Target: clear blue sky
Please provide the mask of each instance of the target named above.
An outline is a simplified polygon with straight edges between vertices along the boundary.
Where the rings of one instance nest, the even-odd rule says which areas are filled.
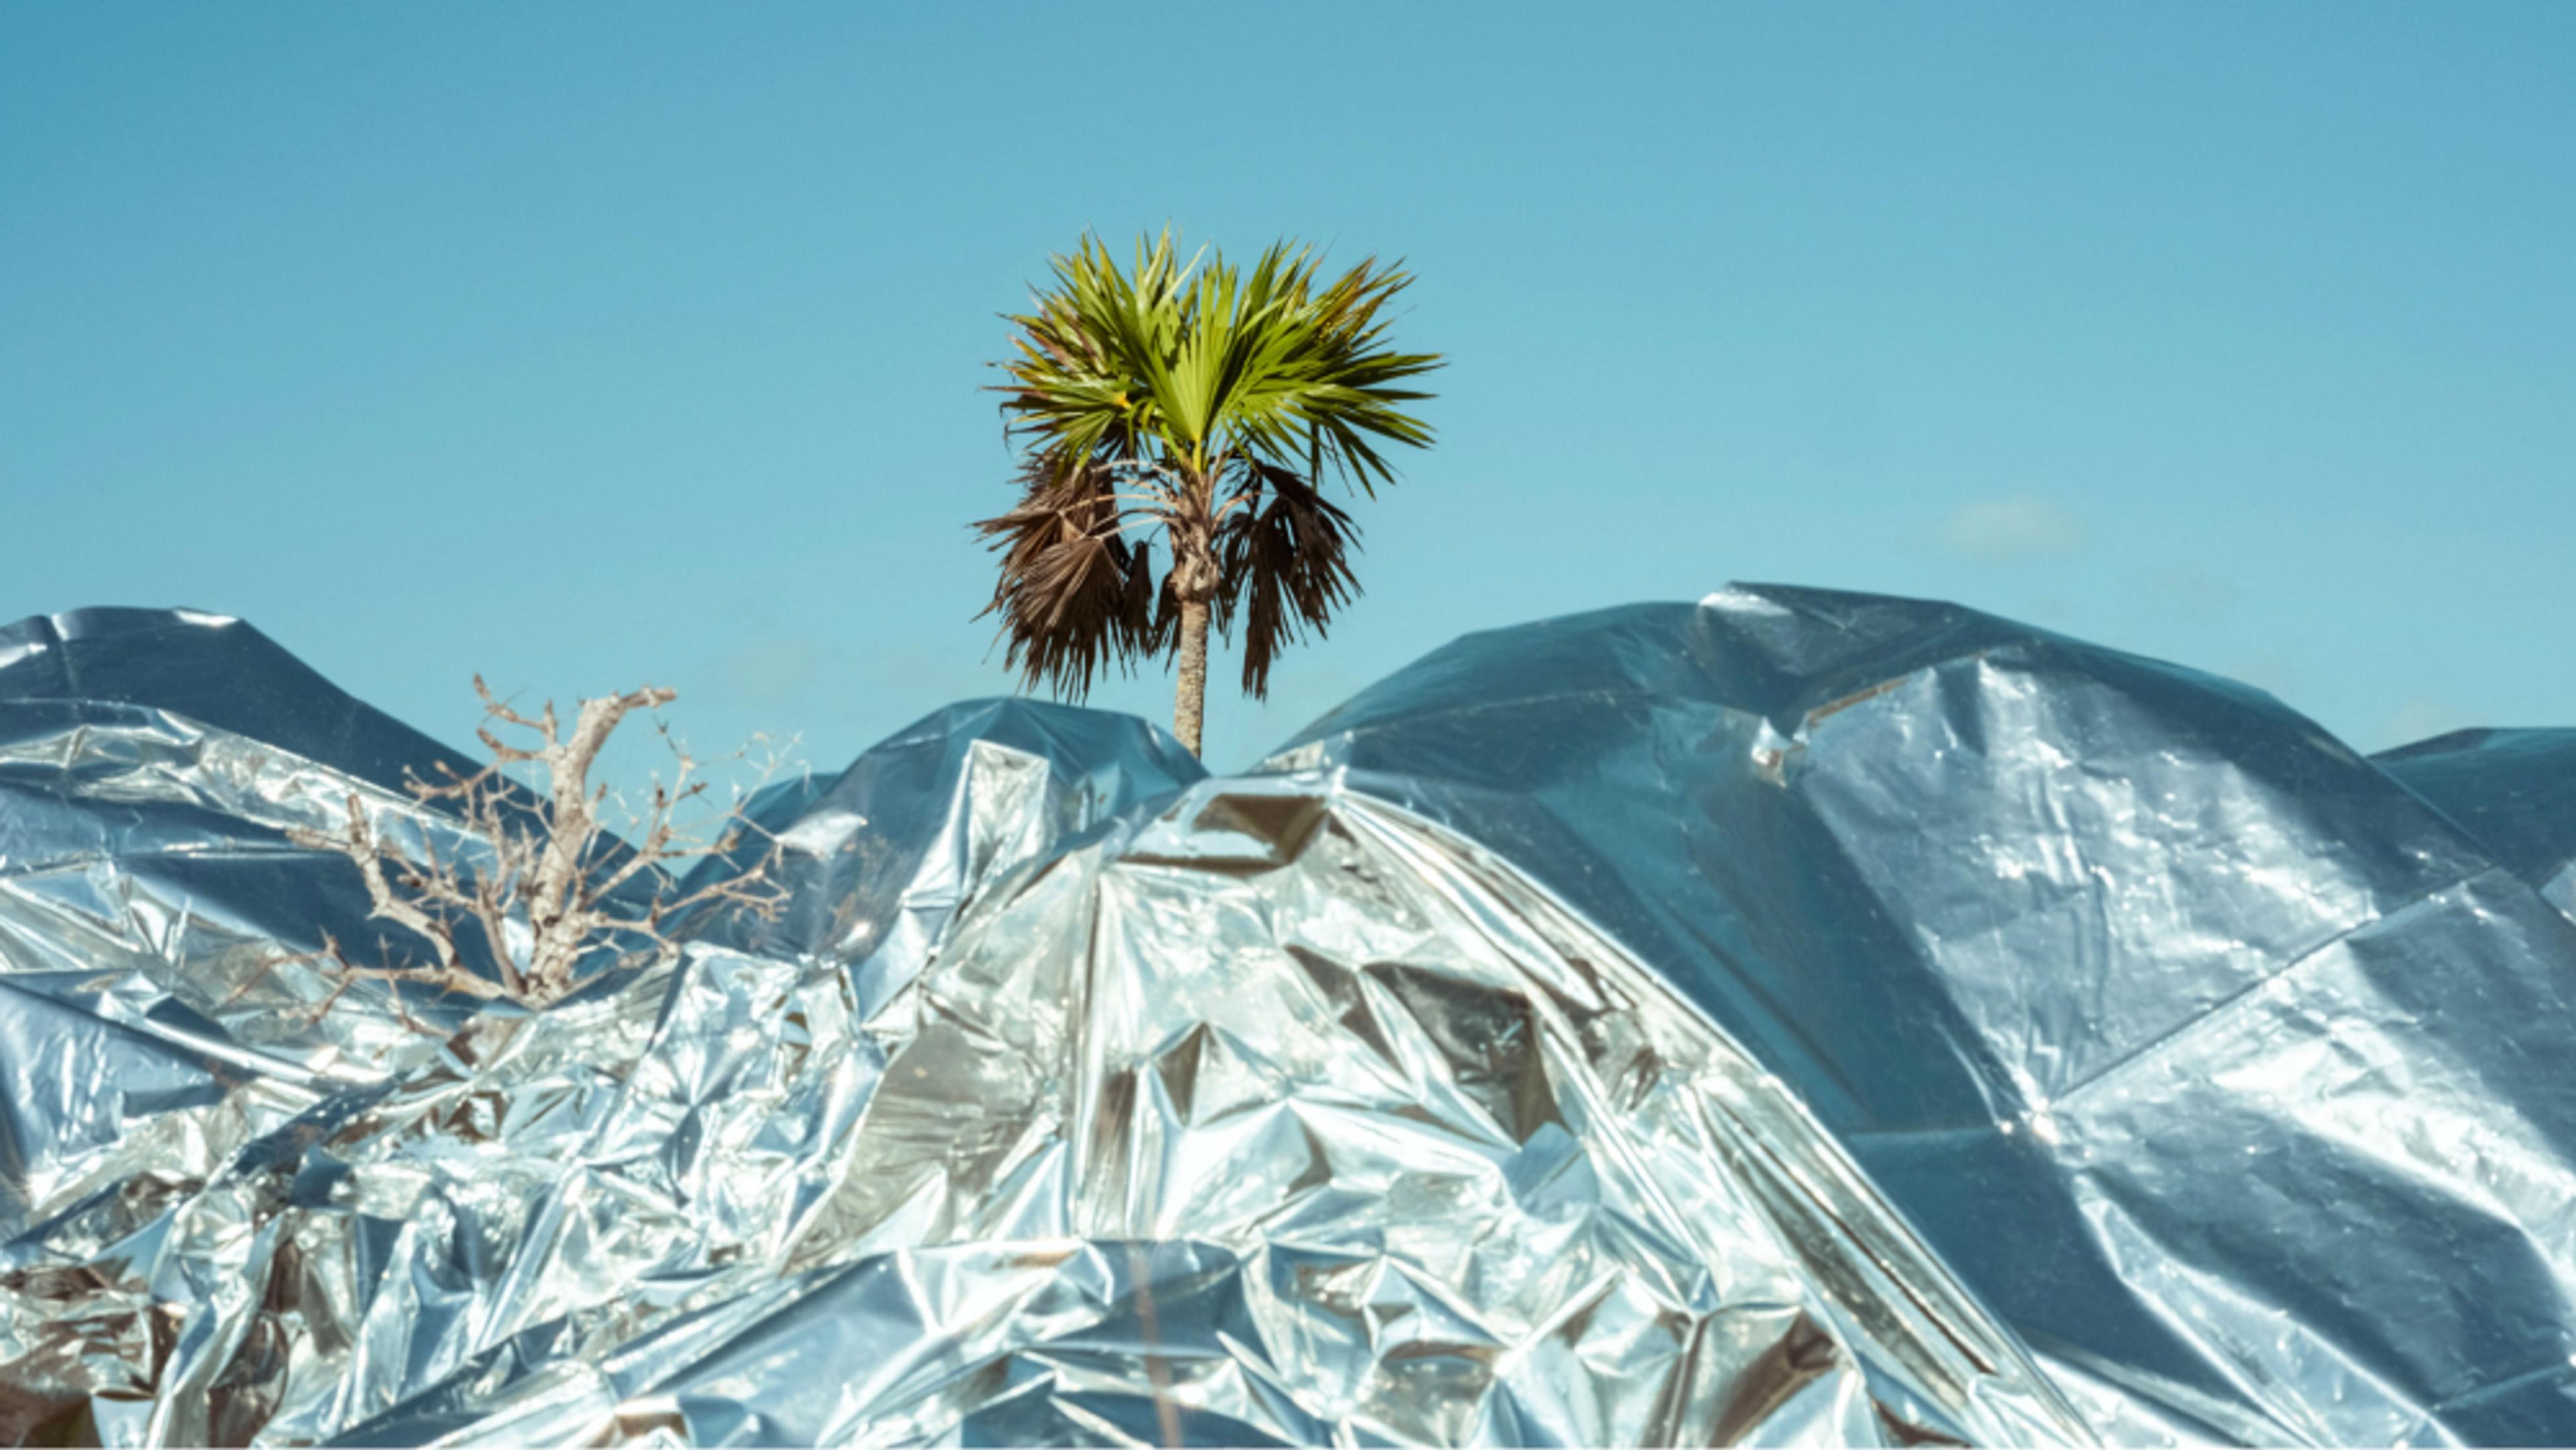
[[[1161,226],[1246,251],[1282,233],[1409,258],[1421,276],[1399,339],[1453,357],[1426,412],[1442,436],[1363,517],[1367,595],[1325,644],[1289,658],[1267,707],[1213,697],[1210,760],[1239,766],[1354,689],[1466,630],[1755,579],[1944,597],[2257,682],[2366,749],[2460,724],[2576,721],[2576,4],[1636,6],[48,5],[0,6],[0,618],[101,603],[182,604],[245,616],[364,697],[452,740],[472,726],[471,672],[534,697],[673,683],[676,726],[702,748],[777,729],[827,767],[943,701],[1008,688],[982,606],[991,566],[963,525],[1007,504],[1009,463],[986,384],[1025,284],[1080,232]],[[1095,700],[1167,719],[1169,682],[1157,673]]]

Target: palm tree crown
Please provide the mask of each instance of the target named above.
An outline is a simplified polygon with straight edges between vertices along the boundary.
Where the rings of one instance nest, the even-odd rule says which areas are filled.
[[[1012,316],[1016,357],[1004,363],[1006,432],[1024,447],[1018,507],[974,525],[1003,557],[989,613],[1001,614],[1012,666],[1064,697],[1081,699],[1104,664],[1179,654],[1174,731],[1193,752],[1199,750],[1209,623],[1230,639],[1238,617],[1245,629],[1244,689],[1262,698],[1276,653],[1310,626],[1319,635],[1358,588],[1349,563],[1357,528],[1320,490],[1328,471],[1368,493],[1395,476],[1380,448],[1388,442],[1427,447],[1432,431],[1402,407],[1430,396],[1398,385],[1442,365],[1438,355],[1398,353],[1386,345],[1383,308],[1412,278],[1368,259],[1327,284],[1313,252],[1284,241],[1267,249],[1247,275],[1214,254],[1184,264],[1169,232],[1139,244],[1129,272],[1092,236],[1052,261],[1053,285],[1036,291],[1029,314]],[[1161,534],[1171,565],[1156,577],[1153,535]]]

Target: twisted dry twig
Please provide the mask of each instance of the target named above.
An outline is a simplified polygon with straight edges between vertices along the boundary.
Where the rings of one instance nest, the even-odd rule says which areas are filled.
[[[478,674],[473,682],[490,721],[475,732],[493,761],[469,775],[442,764],[445,781],[406,780],[417,800],[450,803],[477,849],[474,861],[451,859],[426,840],[416,858],[375,831],[357,791],[345,796],[347,819],[340,831],[296,830],[289,835],[299,845],[339,851],[356,865],[369,893],[371,914],[430,942],[436,963],[382,966],[354,964],[327,935],[324,954],[338,965],[341,990],[355,980],[413,981],[486,998],[501,996],[542,1008],[572,991],[580,963],[604,949],[651,955],[677,950],[665,927],[678,915],[704,908],[738,910],[773,918],[784,898],[770,878],[776,845],[748,870],[686,892],[672,884],[671,864],[732,853],[754,827],[741,812],[742,793],[706,827],[683,826],[677,815],[708,791],[693,759],[674,744],[678,770],[669,785],[656,779],[649,802],[631,821],[636,837],[625,841],[600,819],[610,793],[588,779],[602,748],[628,714],[669,704],[677,692],[657,686],[582,702],[568,732],[550,703],[532,719],[496,697]],[[461,932],[475,930],[501,977],[497,986],[469,968]],[[545,776],[535,801],[505,774],[506,766],[533,765]],[[537,743],[515,746],[495,734],[493,722],[534,733]]]

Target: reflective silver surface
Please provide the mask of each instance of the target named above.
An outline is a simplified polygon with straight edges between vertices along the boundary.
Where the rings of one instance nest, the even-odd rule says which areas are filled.
[[[243,625],[206,616],[96,610],[0,630],[0,1436],[138,1443],[1679,1442],[2576,1441],[2570,1058],[2569,740],[2557,731],[2454,738],[2365,761],[2259,693],[1943,606],[1766,587],[1471,636],[1366,691],[1245,777],[1210,780],[1160,732],[1125,717],[1008,700],[951,706],[824,779],[763,796],[794,898],[779,922],[704,921],[680,962],[603,977],[556,1009],[394,1002],[371,982],[319,1013],[318,932],[367,940],[355,871],[285,840],[358,784],[386,827],[429,841],[454,828],[392,789],[440,748],[337,692]]]
[[[2576,1094],[2576,963],[2560,853],[2576,836],[2569,731],[2445,740],[2367,761],[2258,691],[1946,606],[1794,589],[1735,588],[1689,606],[1643,606],[1468,637],[1362,694],[1275,757],[1456,826],[1517,863],[1645,960],[1793,1087],[1877,1187],[2111,1439],[2575,1442]]]

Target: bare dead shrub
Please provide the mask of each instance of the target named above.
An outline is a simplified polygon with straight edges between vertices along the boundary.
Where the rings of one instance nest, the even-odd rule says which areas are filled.
[[[677,694],[659,686],[583,701],[567,731],[550,702],[532,719],[496,697],[479,675],[473,680],[487,717],[476,733],[492,761],[470,775],[442,766],[443,781],[407,777],[408,790],[423,803],[442,803],[476,844],[470,853],[442,855],[431,841],[412,856],[374,830],[357,791],[347,793],[345,826],[336,831],[296,830],[289,835],[299,845],[339,851],[356,864],[371,898],[371,917],[391,921],[430,943],[436,962],[378,965],[352,962],[326,932],[322,955],[340,975],[331,997],[359,979],[413,982],[542,1008],[572,991],[580,963],[605,949],[628,961],[673,953],[678,945],[665,928],[700,911],[744,911],[772,919],[784,902],[772,878],[775,844],[745,871],[689,891],[676,885],[684,863],[732,852],[755,827],[743,816],[741,787],[721,809],[706,800],[709,783],[659,719],[654,725],[675,752],[675,778],[654,781],[649,800],[629,812],[624,835],[603,821],[611,793],[589,779],[603,746],[629,714],[657,711]],[[497,985],[468,968],[467,932],[477,933],[501,977]],[[524,788],[506,773],[509,766],[530,766],[539,779]],[[495,734],[495,726],[528,732],[517,746]],[[686,819],[700,805],[706,820]]]

